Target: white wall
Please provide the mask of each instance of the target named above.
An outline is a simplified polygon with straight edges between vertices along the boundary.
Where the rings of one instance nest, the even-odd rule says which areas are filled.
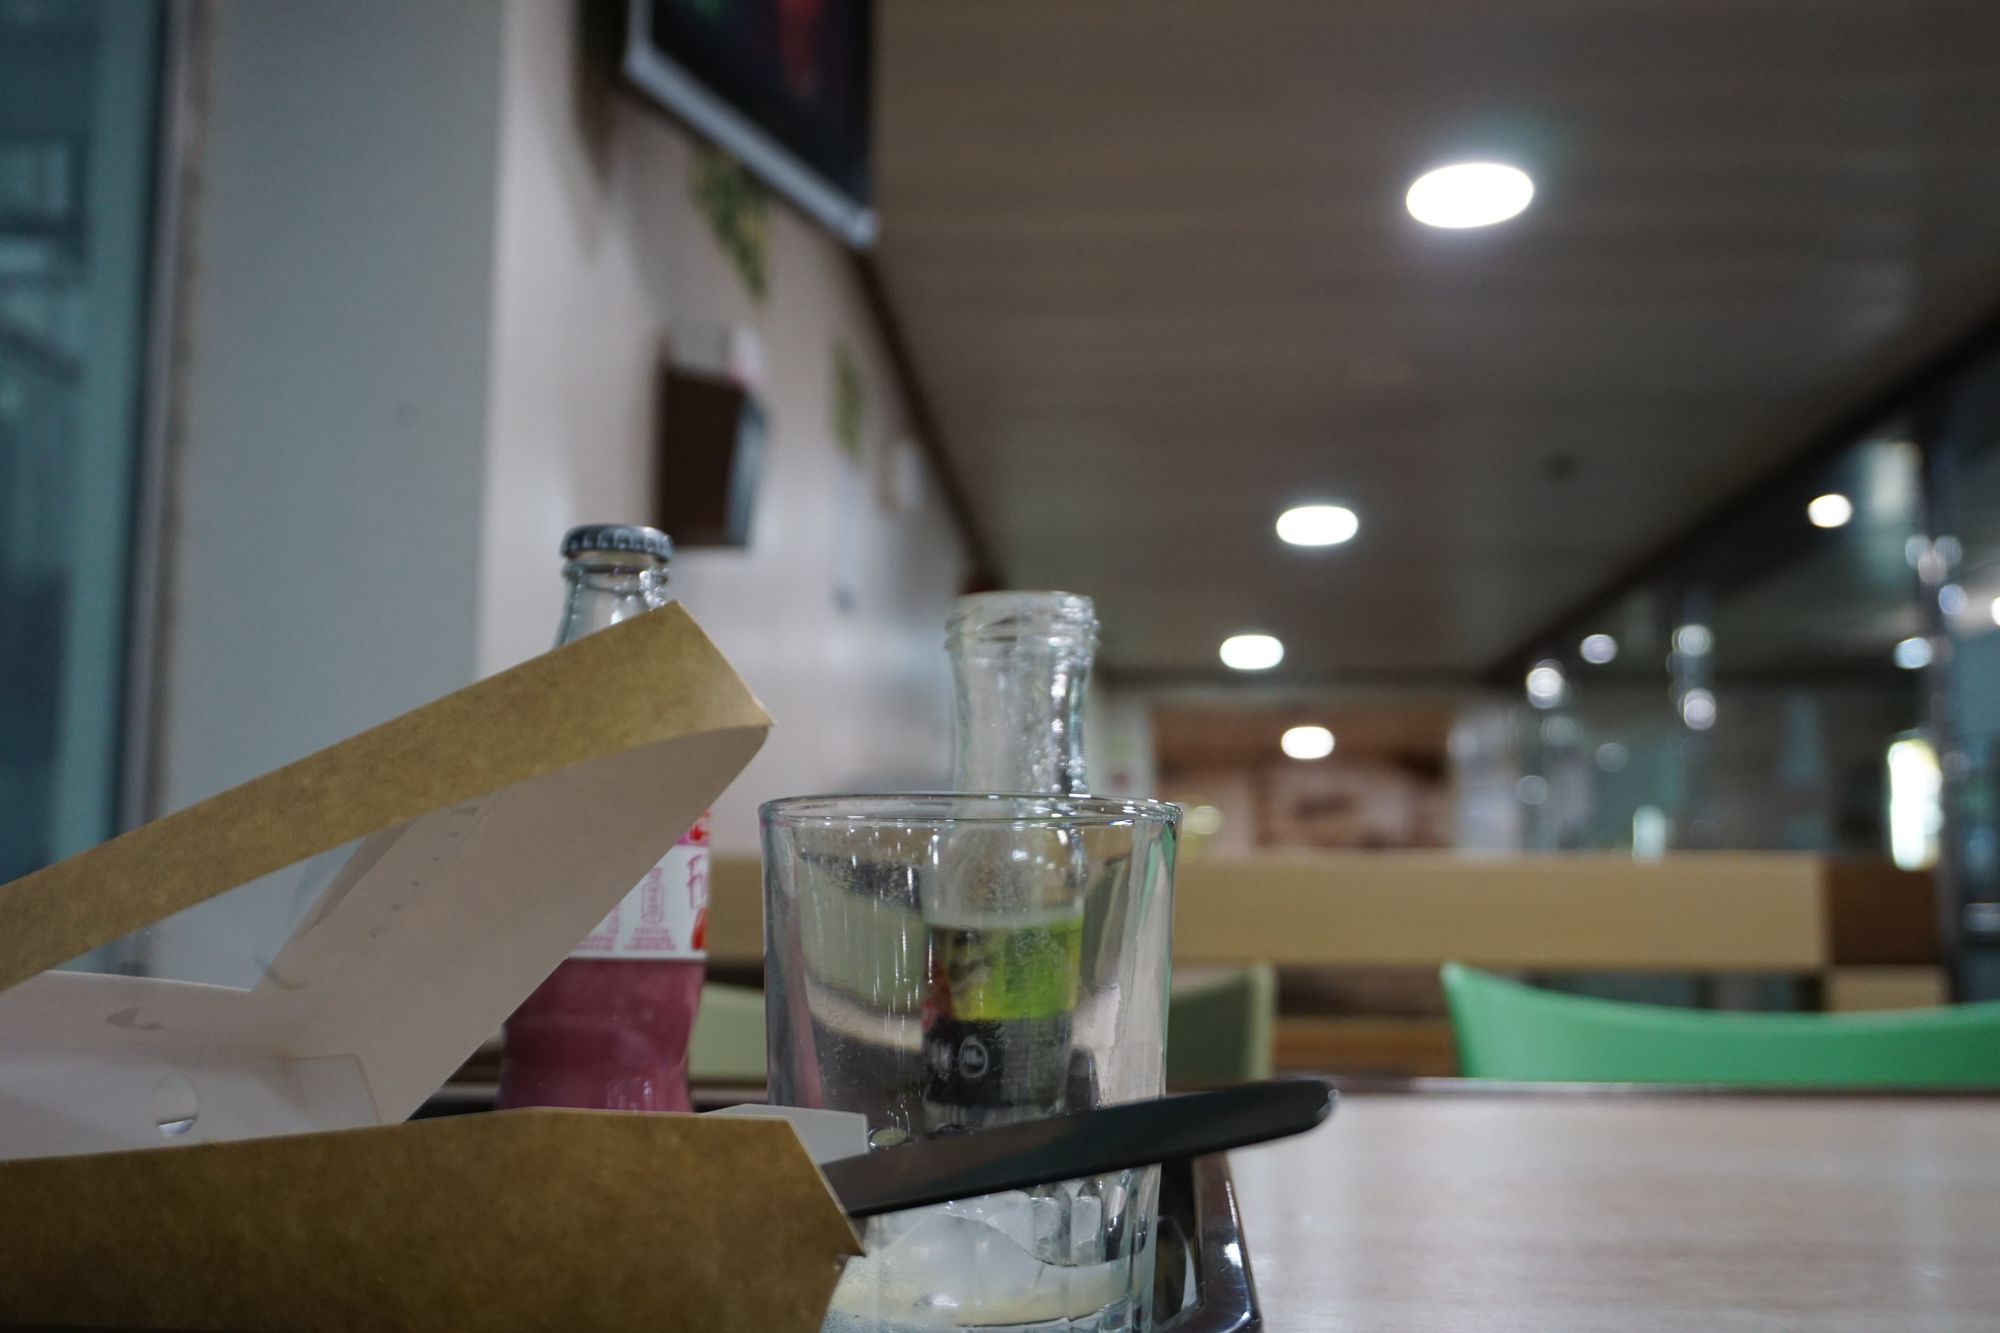
[[[157,805],[176,809],[462,685],[472,676],[485,412],[500,18],[481,0],[222,1],[203,9],[206,104],[199,128],[197,188],[185,204],[190,260],[179,311]]]
[[[201,8],[193,56],[203,100],[195,126],[193,187],[184,201],[185,260],[176,295],[162,639],[157,681],[158,753],[148,801],[159,812],[184,806],[463,685],[473,676],[492,249],[500,15],[482,0],[341,0],[221,0]],[[283,935],[292,903],[251,894],[197,908],[154,936],[151,966],[168,975],[244,984]]]
[[[1153,702],[1146,692],[1106,685],[1100,677],[1094,678],[1086,705],[1088,713],[1085,735],[1087,774],[1092,790],[1110,796],[1152,798],[1158,795],[1158,776],[1152,725]]]
[[[550,1],[218,0],[197,10],[203,88],[177,325],[156,809],[179,808],[547,648],[559,607],[557,540],[571,523],[650,517],[653,368],[668,330],[686,324],[749,324],[765,344],[770,432],[750,551],[689,552],[675,562],[675,587],[780,720],[771,743],[718,808],[718,843],[742,851],[754,845],[754,804],[789,791],[939,783],[949,760],[948,681],[941,626],[964,571],[962,551],[933,485],[904,513],[883,508],[875,473],[851,467],[831,440],[831,345],[844,338],[868,374],[870,451],[893,445],[904,432],[903,409],[842,249],[780,206],[772,214],[769,298],[751,299],[690,201],[691,140],[609,83],[609,71],[577,52],[574,6]],[[231,928],[254,935],[271,924],[238,906]],[[836,571],[857,593],[851,612],[833,604]]]
[[[944,617],[965,573],[963,553],[932,485],[906,512],[890,513],[878,499],[876,464],[906,431],[903,408],[843,251],[780,205],[771,216],[768,298],[754,301],[691,201],[692,142],[680,129],[604,82],[601,68],[579,58],[572,7],[535,0],[507,4],[487,464],[479,590],[478,669],[492,672],[547,648],[560,601],[556,545],[567,526],[584,521],[645,521],[654,491],[653,375],[668,333],[688,324],[750,326],[764,345],[769,433],[749,550],[683,552],[672,567],[675,592],[736,664],[779,723],[764,751],[716,808],[717,846],[745,852],[755,847],[755,804],[774,795],[943,782],[949,758],[949,677],[942,646]],[[854,468],[831,438],[831,366],[836,338],[852,346],[868,378],[870,464]],[[851,612],[836,608],[832,585],[844,573],[858,596]]]

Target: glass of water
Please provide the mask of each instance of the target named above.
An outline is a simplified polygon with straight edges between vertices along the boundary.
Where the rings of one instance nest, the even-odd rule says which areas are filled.
[[[1052,795],[802,796],[762,807],[770,1082],[773,1103],[862,1112],[876,1148],[1162,1094],[1177,808],[1163,803]],[[1071,1330],[1118,1333],[1149,1328],[1158,1168],[1141,1168],[871,1219],[864,1258],[850,1261],[832,1301],[828,1330]]]

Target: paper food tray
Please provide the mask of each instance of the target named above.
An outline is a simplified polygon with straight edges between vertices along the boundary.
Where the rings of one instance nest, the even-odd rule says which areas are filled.
[[[199,1328],[597,1327],[815,1329],[853,1232],[787,1125],[575,1112],[517,1112],[481,1119],[401,1124],[627,892],[755,754],[770,720],[713,646],[680,608],[668,608],[595,634],[0,889],[0,1160],[0,1315],[0,1323]],[[304,866],[326,886],[255,982],[244,988],[50,969],[220,894]]]

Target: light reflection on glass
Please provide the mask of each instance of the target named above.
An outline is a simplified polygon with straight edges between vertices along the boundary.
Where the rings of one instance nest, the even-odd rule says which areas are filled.
[[[1642,805],[1634,810],[1632,818],[1632,849],[1635,860],[1651,861],[1660,859],[1665,853],[1668,843],[1669,822],[1664,812],[1656,806]]]
[[[1676,629],[1673,639],[1673,646],[1676,651],[1688,657],[1703,657],[1713,649],[1713,635],[1706,625],[1691,623]]]
[[[1555,707],[1561,700],[1566,690],[1566,682],[1559,665],[1550,659],[1538,663],[1527,672],[1524,682],[1529,702],[1535,707],[1545,709]]]
[[[1927,869],[1937,862],[1943,818],[1941,797],[1942,774],[1934,747],[1927,740],[1912,737],[1894,741],[1887,750],[1888,788],[1888,818],[1891,857],[1897,867],[1907,870]]]
[[[1696,687],[1686,691],[1680,702],[1680,710],[1683,721],[1691,730],[1704,731],[1713,728],[1717,713],[1716,701],[1712,692],[1704,688]]]

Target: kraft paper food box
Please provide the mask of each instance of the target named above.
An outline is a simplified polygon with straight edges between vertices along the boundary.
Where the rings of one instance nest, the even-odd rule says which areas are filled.
[[[0,889],[0,1325],[230,1329],[817,1329],[855,1232],[789,1125],[779,1120],[526,1110],[403,1123],[649,868],[755,754],[771,720],[687,614],[673,606],[595,634]],[[248,988],[52,969],[222,893],[277,877],[314,898],[291,934]]]

